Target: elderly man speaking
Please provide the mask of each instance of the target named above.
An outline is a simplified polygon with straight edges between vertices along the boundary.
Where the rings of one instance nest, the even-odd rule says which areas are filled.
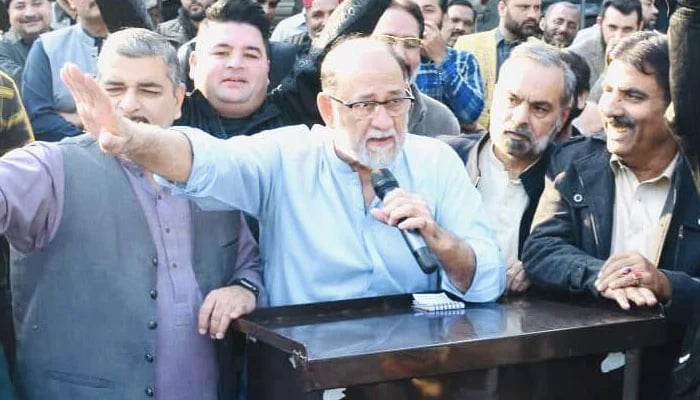
[[[321,68],[322,91],[316,101],[326,126],[292,126],[256,135],[219,140],[190,128],[171,128],[180,134],[146,124],[139,124],[118,116],[93,78],[70,66],[64,69],[63,76],[75,96],[87,127],[98,139],[104,151],[125,156],[160,174],[165,184],[197,200],[201,207],[216,209],[240,209],[257,217],[261,224],[261,252],[264,260],[265,282],[273,306],[437,289],[444,289],[468,301],[492,301],[504,290],[504,267],[495,242],[486,222],[479,194],[471,184],[457,155],[439,141],[406,133],[407,116],[413,100],[403,65],[386,44],[365,37],[346,40],[330,51]],[[400,235],[399,229],[418,231],[441,263],[440,273],[424,274]],[[375,195],[369,176],[372,169],[389,168],[402,187],[388,193],[381,202]]]

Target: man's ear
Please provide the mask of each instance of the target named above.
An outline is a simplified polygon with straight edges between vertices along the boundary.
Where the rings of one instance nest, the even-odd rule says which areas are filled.
[[[543,15],[540,19],[539,24],[540,29],[544,32],[546,27],[545,20],[544,16]]]
[[[568,107],[566,107],[563,111],[562,109],[561,118],[562,123],[564,123],[567,121],[572,110],[573,104],[573,102],[571,102]]]
[[[601,17],[602,16],[597,16],[596,19],[596,23],[598,26],[602,26],[603,20]]]
[[[334,115],[331,103],[332,101],[328,95],[323,92],[319,92],[317,96],[317,106],[322,119],[327,127],[334,127]]]
[[[175,118],[176,120],[180,118],[182,113],[181,111],[182,103],[183,103],[186,91],[186,86],[182,83],[181,82],[175,90],[176,104],[177,108],[175,112]]]
[[[504,18],[505,12],[506,12],[506,8],[507,6],[505,1],[503,0],[499,0],[497,4],[497,10],[500,18]]]

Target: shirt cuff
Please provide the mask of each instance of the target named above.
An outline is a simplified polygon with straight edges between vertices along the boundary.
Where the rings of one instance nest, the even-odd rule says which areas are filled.
[[[154,176],[156,182],[160,185],[170,189],[176,194],[191,194],[199,191],[206,186],[211,178],[210,167],[213,163],[204,163],[207,160],[211,142],[215,139],[206,133],[196,128],[181,126],[175,126],[168,129],[170,132],[183,135],[190,143],[192,166],[188,180],[184,183],[174,182],[158,175]]]
[[[462,292],[454,286],[447,275],[444,270],[441,270],[442,278],[442,289],[456,295],[465,301],[472,302],[488,302],[497,300],[502,294],[505,289],[506,280],[505,265],[501,257],[500,252],[495,244],[483,243],[477,240],[473,240],[469,244],[474,254],[476,267],[471,285],[466,292]]]

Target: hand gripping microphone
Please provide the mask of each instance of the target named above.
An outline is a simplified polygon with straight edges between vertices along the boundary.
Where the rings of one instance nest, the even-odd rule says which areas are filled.
[[[414,230],[407,230],[399,229],[411,252],[414,256],[418,264],[424,273],[431,274],[437,269],[440,264],[436,257],[429,249],[420,233]],[[388,169],[381,169],[379,170],[373,170],[371,174],[371,181],[375,193],[379,198],[383,200],[386,194],[399,187],[397,180]]]

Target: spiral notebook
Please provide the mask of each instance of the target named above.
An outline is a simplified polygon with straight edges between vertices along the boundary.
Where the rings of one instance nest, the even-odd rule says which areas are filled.
[[[451,299],[443,292],[438,293],[423,293],[413,294],[413,298],[412,305],[414,309],[430,312],[462,309],[465,308],[465,303]]]

